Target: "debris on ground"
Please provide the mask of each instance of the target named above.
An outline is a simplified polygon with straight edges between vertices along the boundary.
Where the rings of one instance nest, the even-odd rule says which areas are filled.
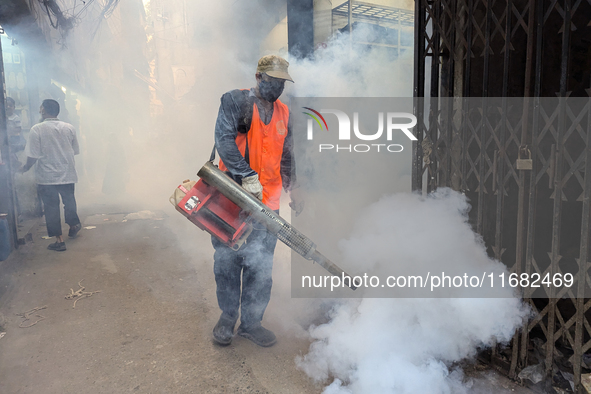
[[[568,386],[570,386],[570,389],[574,392],[575,387],[574,380],[574,375],[570,373],[564,371],[560,371],[561,376]],[[560,387],[563,388],[567,388],[568,390],[568,387]]]
[[[73,308],[75,308],[77,301],[83,298],[87,298],[97,293],[101,293],[101,290],[89,292],[84,291],[85,289],[86,288],[81,285],[81,282],[85,279],[83,279],[78,282],[78,284],[80,288],[76,291],[72,290],[74,289],[70,289],[71,293],[65,296],[65,298],[70,300],[73,299],[75,300],[73,306]]]
[[[124,220],[139,220],[156,219],[160,217],[161,216],[154,212],[147,210],[143,210],[138,212],[127,214],[124,218]]]
[[[6,335],[6,332],[0,332],[0,339]]]
[[[29,311],[16,315],[26,319],[19,324],[19,328],[27,328],[31,327],[35,325],[46,318],[46,317],[41,315],[37,313],[35,313],[39,311],[47,308],[47,306],[41,306],[43,307],[38,307],[31,309]],[[38,319],[33,323],[28,325],[24,325],[27,321],[31,320],[31,315],[33,315]]]
[[[587,374],[582,374],[581,377],[581,383],[584,388],[587,392],[587,393],[591,393],[591,373]]]
[[[121,222],[126,214],[124,213],[112,213],[110,214],[98,214],[89,216],[84,219],[83,226],[96,226],[106,224],[112,224]]]
[[[518,378],[522,380],[527,379],[531,381],[532,383],[536,384],[540,382],[544,379],[544,366],[541,362],[540,364],[532,365],[525,368],[518,374]]]
[[[575,381],[574,377],[572,373],[562,371],[555,368],[553,371],[552,382],[552,387],[556,392],[560,394],[565,393],[573,393],[575,390]]]
[[[89,230],[91,229],[95,229],[97,227],[95,226],[87,226],[83,228]]]

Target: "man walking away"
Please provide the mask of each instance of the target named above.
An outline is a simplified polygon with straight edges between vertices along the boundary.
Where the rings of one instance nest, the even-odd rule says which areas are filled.
[[[35,165],[36,180],[39,193],[43,202],[48,236],[56,238],[56,242],[49,245],[48,249],[58,251],[66,251],[66,246],[62,236],[60,210],[60,194],[64,207],[65,222],[70,226],[69,237],[75,237],[82,227],[78,216],[74,192],[77,179],[74,156],[79,154],[79,147],[74,127],[70,124],[57,119],[60,109],[59,103],[51,99],[47,99],[42,102],[40,109],[42,122],[32,127],[29,136],[29,140],[25,150],[27,161],[20,171],[25,172]]]

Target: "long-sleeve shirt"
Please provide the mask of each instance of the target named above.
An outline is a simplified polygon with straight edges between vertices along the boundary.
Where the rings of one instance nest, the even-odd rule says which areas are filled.
[[[230,173],[237,182],[241,182],[242,178],[258,174],[249,166],[247,161],[240,152],[236,143],[237,133],[245,133],[249,131],[252,118],[253,103],[257,104],[260,117],[266,125],[270,122],[273,114],[271,109],[267,114],[259,100],[252,90],[235,90],[225,93],[222,97],[215,128],[215,145],[220,157]],[[284,190],[290,190],[295,183],[295,164],[293,154],[293,141],[291,121],[291,115],[287,127],[287,132],[284,142],[281,160],[281,174],[282,182]]]

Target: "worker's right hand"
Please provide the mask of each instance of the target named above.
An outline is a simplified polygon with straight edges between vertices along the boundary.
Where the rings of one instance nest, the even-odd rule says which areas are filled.
[[[260,200],[262,200],[263,196],[263,187],[259,180],[258,174],[243,178],[242,181],[242,186],[244,189],[252,194]]]

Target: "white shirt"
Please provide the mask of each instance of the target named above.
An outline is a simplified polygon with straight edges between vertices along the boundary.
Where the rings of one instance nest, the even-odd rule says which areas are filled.
[[[75,130],[73,126],[56,118],[48,118],[41,123],[37,124],[30,129],[29,140],[25,150],[26,156],[37,159],[35,166],[37,184],[50,185],[76,183],[78,179],[75,167],[74,155],[79,154],[79,147]]]
[[[21,119],[17,114],[13,113],[13,115],[9,116],[7,116],[7,127],[8,135],[10,136],[15,135],[18,133],[16,131],[20,132],[21,124]]]

